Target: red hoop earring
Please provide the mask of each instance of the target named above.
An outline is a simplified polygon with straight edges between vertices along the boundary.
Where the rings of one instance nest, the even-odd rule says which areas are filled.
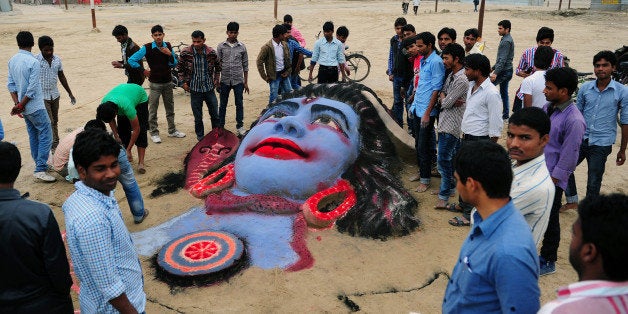
[[[313,195],[309,198],[301,206],[304,217],[308,225],[313,228],[322,229],[331,227],[335,221],[345,215],[347,211],[351,209],[356,203],[356,197],[355,192],[350,184],[347,180],[341,179],[334,186],[318,192]],[[328,207],[339,204],[332,208]]]
[[[235,179],[234,164],[228,164],[220,169],[199,181],[190,187],[189,192],[195,197],[200,198],[205,198],[208,194],[223,190],[233,185]]]

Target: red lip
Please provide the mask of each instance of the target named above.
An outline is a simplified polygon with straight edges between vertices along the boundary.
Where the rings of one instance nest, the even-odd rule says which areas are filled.
[[[292,159],[306,159],[310,156],[305,152],[295,143],[289,140],[277,138],[269,138],[264,140],[256,146],[249,150],[253,154],[263,157],[275,159],[289,160]]]

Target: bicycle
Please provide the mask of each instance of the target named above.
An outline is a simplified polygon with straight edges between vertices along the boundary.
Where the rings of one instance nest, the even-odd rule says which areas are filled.
[[[345,52],[345,64],[348,68],[351,74],[351,75],[346,78],[351,82],[361,82],[368,76],[370,72],[371,66],[370,62],[367,57],[363,55],[363,51],[355,51],[351,52]],[[303,82],[308,81],[309,73],[309,57],[304,56],[303,63],[308,64],[308,69],[307,67],[304,76],[299,72],[299,77]],[[312,79],[316,79],[318,74],[317,64],[315,64],[312,72],[313,74]],[[320,32],[314,37],[318,40],[321,32]],[[346,46],[345,50],[349,48]]]
[[[184,83],[179,81],[179,73],[176,66],[175,68],[171,68],[171,73],[173,85],[173,89],[175,89],[178,87],[182,87]],[[175,55],[178,61],[182,49],[188,47],[189,47],[189,45],[182,42],[181,42],[177,45],[173,45],[171,46]]]

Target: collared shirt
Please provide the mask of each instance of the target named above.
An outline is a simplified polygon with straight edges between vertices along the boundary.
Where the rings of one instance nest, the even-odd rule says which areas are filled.
[[[129,65],[133,68],[139,68],[141,65],[140,61],[144,58],[147,52],[146,50],[146,46],[142,45],[140,49],[130,57],[129,57],[128,61]],[[178,61],[176,55],[171,48],[172,60],[167,63],[171,67],[177,66]],[[154,40],[151,45],[151,49],[159,48]],[[168,47],[165,41],[163,41],[161,47]]]
[[[577,101],[577,107],[583,115],[586,123],[585,139],[589,139],[589,145],[606,146],[610,146],[615,142],[617,125],[616,121],[618,113],[620,113],[620,124],[628,124],[628,87],[613,80],[611,80],[608,86],[601,92],[597,87],[597,80],[588,82],[582,85],[578,92]]]
[[[25,105],[23,114],[28,115],[45,108],[43,100],[43,94],[39,78],[40,72],[40,65],[37,59],[28,51],[20,49],[8,62],[8,68],[7,87],[10,92],[16,92],[18,97],[18,101],[22,100],[25,95],[31,100]]]
[[[40,64],[40,80],[42,87],[43,96],[45,100],[53,100],[61,96],[60,95],[57,85],[58,77],[59,72],[63,71],[61,60],[57,55],[53,54],[51,64],[44,58],[42,54],[38,54],[36,57]]]
[[[59,227],[51,209],[48,205],[22,198],[19,191],[15,189],[0,189],[0,247],[0,277],[0,313],[25,313],[24,309],[20,310],[20,304],[27,305],[31,312],[45,313],[46,309],[58,308],[65,303],[65,310],[71,312],[72,304],[69,296],[72,280],[69,274],[69,267]]]
[[[199,53],[196,49],[191,49],[193,54],[193,58],[192,67],[193,67],[192,76],[190,80],[190,90],[198,92],[207,92],[213,89],[213,79],[208,73],[207,60],[207,56],[204,51]]]
[[[563,104],[558,104],[551,109],[552,103],[547,103],[543,109],[548,113],[551,122],[550,139],[544,150],[547,166],[552,177],[559,181],[555,184],[565,191],[568,179],[571,174],[576,169],[579,154],[579,150],[586,127],[584,118],[571,99]],[[550,114],[550,109],[553,110]]]
[[[246,47],[243,43],[238,41],[233,44],[225,41],[216,46],[217,55],[222,67],[220,82],[231,86],[244,83],[244,73],[249,71],[248,64],[248,56]]]
[[[283,47],[282,42],[277,43],[275,40],[271,40],[273,46],[275,57],[275,68],[278,73],[284,69],[284,51]]]
[[[448,77],[443,87],[443,91],[447,96],[442,100],[438,126],[438,133],[443,132],[451,134],[459,138],[461,134],[460,127],[466,106],[466,104],[460,105],[456,105],[457,100],[465,103],[466,99],[469,81],[464,73],[466,71],[462,68],[456,73],[451,72]]]
[[[441,90],[443,85],[443,79],[445,76],[445,69],[441,57],[434,51],[427,57],[423,57],[421,61],[419,79],[414,98],[409,110],[414,113],[416,117],[422,117],[427,109],[433,92]]]
[[[461,124],[461,131],[465,134],[476,136],[500,137],[503,128],[502,111],[502,101],[498,90],[491,82],[487,77],[475,92],[472,91],[476,81],[469,82],[466,101],[466,107]]]
[[[495,74],[499,74],[503,71],[511,70],[513,68],[514,48],[514,42],[512,37],[509,33],[501,37],[501,39],[498,48],[496,60],[495,64],[493,67]]]
[[[67,239],[75,271],[81,283],[79,298],[82,313],[119,313],[108,301],[125,293],[130,302],[138,312],[145,312],[146,296],[143,290],[144,281],[139,259],[129,233],[123,221],[118,204],[112,193],[107,196],[79,181],[75,184],[76,190],[66,201],[63,205]]]
[[[520,61],[516,70],[516,75],[523,71],[524,72],[529,72],[531,74],[535,72],[534,63],[534,56],[538,46],[534,46],[525,50],[521,57]],[[555,52],[549,69],[564,67],[564,55],[560,51],[556,49],[551,49]]]
[[[524,94],[531,95],[532,99],[532,107],[543,108],[546,102],[547,102],[543,91],[545,87],[545,70],[539,70],[524,79],[521,85],[520,89],[520,93]]]
[[[590,280],[569,284],[568,286],[560,287],[557,292],[558,298],[545,304],[538,313],[541,314],[562,314],[607,313],[628,313],[628,282],[615,282],[599,280]]]
[[[445,292],[442,308],[442,313],[536,313],[540,306],[540,290],[538,284],[539,262],[536,248],[533,242],[529,227],[511,201],[485,219],[484,221],[478,212],[474,213],[474,224],[467,238],[461,248],[460,254]]]
[[[515,162],[513,168],[514,178],[511,187],[510,195],[515,207],[521,212],[532,231],[533,239],[536,246],[540,244],[548,224],[550,211],[552,206],[555,192],[555,188],[546,165],[545,157],[543,154],[517,167]]]
[[[286,41],[288,45],[291,61],[292,59],[294,64],[294,62],[293,58],[296,53],[301,53],[309,57],[313,56],[312,55],[312,52],[306,49],[297,42],[295,38],[288,38]]]
[[[345,63],[345,58],[342,44],[337,38],[332,38],[331,42],[328,42],[326,38],[324,37],[317,40],[315,44],[314,48],[312,52],[311,63],[313,64],[317,63],[321,65],[328,66],[337,66]]]
[[[536,50],[539,46],[535,46],[525,50],[521,57],[521,59],[515,73],[518,74],[523,71],[528,72],[531,74],[535,73],[534,62],[534,57]],[[564,56],[558,49],[554,49],[554,55],[549,69],[564,67]],[[523,93],[518,90],[517,95],[518,99],[523,99]]]

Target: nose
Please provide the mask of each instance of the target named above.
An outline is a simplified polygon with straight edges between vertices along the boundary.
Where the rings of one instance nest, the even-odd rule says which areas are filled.
[[[303,123],[297,117],[293,116],[288,116],[279,120],[274,127],[275,132],[279,133],[283,133],[290,136],[298,138],[304,136],[305,132],[305,127]]]

